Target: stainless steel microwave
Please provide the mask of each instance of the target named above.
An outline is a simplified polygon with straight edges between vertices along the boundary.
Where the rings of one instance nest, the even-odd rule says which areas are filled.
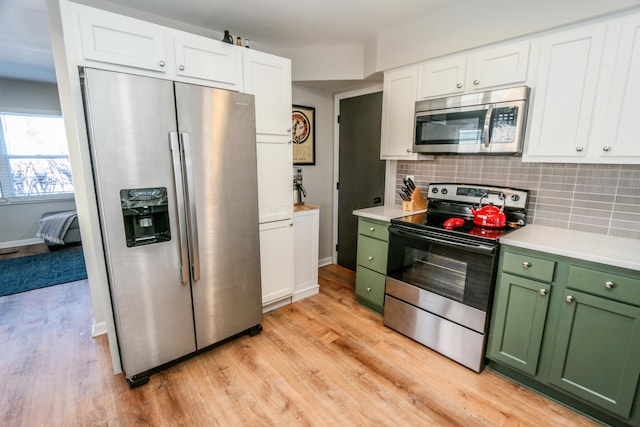
[[[522,153],[522,149],[530,88],[525,86],[422,101],[416,103],[415,124],[414,153],[440,154],[508,154],[514,155]]]

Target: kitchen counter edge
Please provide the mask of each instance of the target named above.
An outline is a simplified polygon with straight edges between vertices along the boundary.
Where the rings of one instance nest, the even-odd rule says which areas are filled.
[[[425,212],[426,209],[414,211],[407,211],[403,210],[401,205],[386,205],[380,206],[355,210],[353,211],[353,215],[374,219],[387,222],[394,218]]]
[[[508,234],[507,236],[500,239],[500,243],[532,250],[609,265],[633,270],[640,271],[640,240],[560,228],[533,224],[530,224]]]

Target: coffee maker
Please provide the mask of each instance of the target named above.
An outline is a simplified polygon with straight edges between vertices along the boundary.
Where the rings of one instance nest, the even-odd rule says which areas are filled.
[[[302,184],[303,179],[302,176],[302,168],[293,168],[293,195],[294,205],[300,205],[304,204],[303,197],[306,197],[306,192]]]

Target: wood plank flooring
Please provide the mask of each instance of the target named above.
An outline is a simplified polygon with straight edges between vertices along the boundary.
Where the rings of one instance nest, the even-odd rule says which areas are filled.
[[[265,314],[262,333],[255,337],[244,336],[154,375],[147,385],[131,390],[122,375],[113,376],[106,337],[90,338],[91,309],[87,282],[82,281],[0,298],[0,426],[404,426],[592,426],[598,423],[488,370],[477,374],[383,326],[381,316],[358,304],[353,295],[355,277],[352,271],[333,265],[320,268],[320,294]]]

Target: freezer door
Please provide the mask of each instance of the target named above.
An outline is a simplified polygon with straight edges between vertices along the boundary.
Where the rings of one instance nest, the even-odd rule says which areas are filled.
[[[175,83],[179,133],[185,154],[185,188],[192,269],[192,288],[197,347],[201,349],[261,323],[262,317],[261,300],[259,228],[258,219],[257,174],[254,96],[205,87]]]
[[[170,145],[170,132],[177,132],[173,82],[93,69],[85,69],[83,85],[90,143],[104,245],[121,357],[127,378],[195,351],[195,339],[189,280],[185,285],[181,278],[181,247]],[[165,242],[127,247],[120,193],[121,189],[143,189],[166,187],[168,201],[170,240]]]

